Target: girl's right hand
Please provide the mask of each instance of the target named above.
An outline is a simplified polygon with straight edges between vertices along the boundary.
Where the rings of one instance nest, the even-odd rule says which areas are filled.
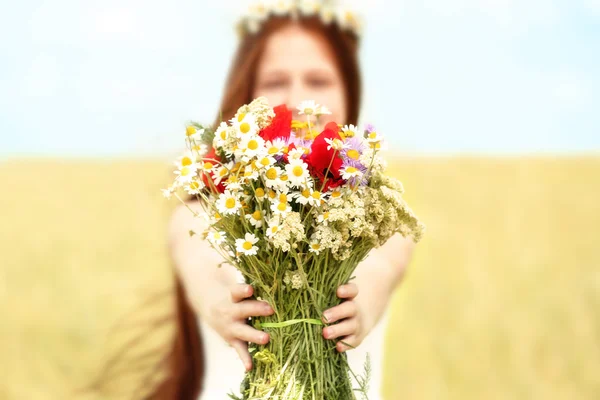
[[[210,318],[209,323],[224,340],[236,350],[246,370],[249,371],[252,367],[252,359],[248,350],[248,342],[264,345],[269,342],[270,338],[267,333],[256,329],[247,324],[248,318],[259,316],[270,316],[275,312],[268,303],[263,301],[249,299],[253,294],[253,287],[246,284],[236,284],[229,287],[229,296],[213,306],[209,312]]]

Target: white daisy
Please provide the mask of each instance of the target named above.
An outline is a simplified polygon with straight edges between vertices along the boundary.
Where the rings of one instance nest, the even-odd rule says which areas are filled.
[[[307,180],[310,175],[308,171],[308,167],[306,163],[299,159],[291,159],[286,166],[286,172],[289,179],[291,185],[297,187],[303,187],[307,185]]]
[[[266,152],[264,139],[257,135],[252,134],[248,134],[243,136],[241,141],[239,145],[238,151],[241,156],[247,160],[249,160],[257,156]]]
[[[273,165],[277,162],[276,161],[274,157],[266,155],[263,156],[259,158],[258,158],[254,164],[255,168],[260,170],[261,169],[268,169]]]
[[[235,243],[237,252],[244,255],[248,256],[252,255],[256,255],[258,251],[258,247],[254,245],[260,240],[254,235],[250,233],[246,233],[244,239],[236,239]]]
[[[222,180],[228,177],[229,174],[233,166],[233,162],[227,163],[229,164],[215,166],[213,169],[213,178],[215,185],[219,185]]]
[[[310,99],[309,101],[303,101],[297,108],[299,112],[300,115],[315,115],[319,109],[319,105]]]
[[[184,188],[188,194],[193,195],[199,194],[205,186],[203,182],[201,180],[195,179],[185,185],[184,184]]]
[[[298,203],[302,205],[305,205],[309,203],[311,195],[311,189],[307,188],[301,191],[295,192],[291,195],[294,200]]]
[[[186,137],[192,141],[199,140],[201,139],[201,135],[204,133],[204,129],[198,129],[194,126],[191,125],[186,127]]]
[[[309,244],[309,251],[318,255],[321,251],[322,250],[321,245],[318,241],[311,241]]]
[[[174,172],[177,176],[176,181],[179,185],[184,185],[187,183],[191,182],[192,180],[196,175],[196,170],[193,168],[186,166],[184,167],[179,168]]]
[[[248,219],[251,225],[257,228],[261,228],[263,224],[263,220],[261,211],[257,209],[254,213],[245,215],[245,218]]]
[[[282,171],[280,167],[275,166],[271,166],[269,169],[263,170],[264,179],[265,181],[265,185],[270,188],[276,187],[280,185],[280,179],[279,179],[282,174]]]
[[[179,168],[188,167],[196,171],[199,167],[198,160],[198,156],[194,154],[194,153],[190,151],[186,151],[182,156],[180,156],[174,164]]]
[[[288,146],[287,142],[282,139],[275,139],[272,141],[268,141],[265,146],[267,151],[267,154],[271,156],[282,155],[287,151]]]
[[[318,215],[317,220],[318,223],[320,224],[327,225],[328,223],[330,213],[327,211]]]
[[[281,192],[276,199],[277,200],[272,202],[271,209],[274,215],[283,217],[284,218],[288,213],[292,211],[292,209],[288,202],[287,195]]]
[[[267,231],[266,233],[267,237],[271,238],[277,234],[282,229],[279,218],[273,218],[269,221]]]
[[[263,188],[259,188],[255,189],[255,196],[258,201],[261,201],[265,199],[266,194]]]
[[[231,131],[229,125],[225,122],[221,122],[221,123],[215,132],[215,135],[213,141],[213,146],[219,148],[219,147],[223,147],[231,135]]]
[[[342,134],[345,138],[349,138],[358,136],[358,131],[359,133],[358,127],[355,126],[351,124],[350,125],[346,125],[342,127],[341,132],[342,130]]]
[[[236,130],[240,137],[248,135],[252,136],[258,134],[259,128],[254,117],[250,114],[239,114],[239,116],[234,119],[234,126]]]
[[[353,166],[346,166],[341,170],[342,174],[342,178],[345,180],[348,180],[355,177],[361,177],[363,173],[362,172],[361,170]]]
[[[367,133],[367,137],[366,138],[367,142],[372,143],[378,143],[382,141],[383,137],[380,135],[375,131],[371,131]]]
[[[308,201],[311,206],[318,207],[322,204],[321,203],[325,198],[324,194],[318,191],[311,191],[311,193],[310,197]]]
[[[305,153],[305,148],[303,147],[297,147],[288,152],[288,159],[297,159],[295,160],[301,159],[301,158]]]
[[[258,180],[259,176],[258,170],[257,170],[251,165],[247,165],[244,169],[243,179],[246,182]]]
[[[325,141],[328,145],[327,150],[331,150],[333,148],[334,150],[341,151],[341,150],[349,148],[349,145],[346,144],[339,139],[334,139],[326,138]]]
[[[220,214],[225,215],[232,215],[237,214],[241,207],[241,203],[238,197],[229,190],[225,190],[225,192],[219,195],[219,197],[216,203],[216,207]]]
[[[226,233],[222,231],[210,231],[207,235],[207,240],[212,244],[216,246],[218,246],[224,243],[226,238]]]

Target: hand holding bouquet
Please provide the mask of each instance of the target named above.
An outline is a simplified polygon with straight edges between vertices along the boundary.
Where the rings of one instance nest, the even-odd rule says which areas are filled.
[[[222,256],[242,273],[246,281],[254,287],[256,297],[269,303],[276,312],[271,316],[251,319],[252,326],[269,332],[271,340],[269,344],[251,347],[256,368],[248,372],[241,388],[243,399],[306,399],[343,400],[355,398],[350,371],[345,354],[336,352],[335,342],[322,337],[322,312],[340,303],[335,290],[350,280],[354,270],[373,248],[380,246],[396,233],[419,240],[425,229],[401,197],[403,190],[401,183],[384,174],[384,163],[380,155],[382,136],[370,125],[363,131],[352,125],[342,127],[334,123],[327,124],[322,131],[318,130],[320,116],[329,113],[327,109],[310,101],[302,103],[298,108],[304,120],[292,120],[292,113],[285,105],[272,108],[263,97],[241,107],[231,121],[222,123],[214,130],[195,123],[186,129],[188,150],[176,163],[176,182],[163,192],[168,198],[182,188],[201,202],[208,220],[210,228],[202,234]],[[366,395],[366,380],[357,378],[358,391]]]

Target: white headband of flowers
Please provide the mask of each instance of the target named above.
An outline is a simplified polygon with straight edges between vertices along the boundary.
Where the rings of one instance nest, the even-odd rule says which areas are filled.
[[[249,8],[247,15],[243,16],[238,24],[239,32],[242,37],[249,33],[256,34],[261,30],[262,24],[266,22],[271,16],[296,18],[301,17],[320,17],[323,23],[327,25],[335,23],[342,29],[352,33],[359,38],[362,32],[362,21],[356,13],[346,8],[335,6],[333,1],[320,0],[264,0],[253,3]]]

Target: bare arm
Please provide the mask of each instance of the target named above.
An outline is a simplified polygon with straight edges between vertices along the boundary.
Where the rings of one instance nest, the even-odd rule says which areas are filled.
[[[174,211],[169,224],[169,249],[172,260],[194,310],[205,321],[227,342],[236,349],[247,370],[253,366],[247,347],[247,341],[265,345],[269,340],[269,335],[246,324],[248,317],[272,315],[273,310],[267,303],[248,299],[254,293],[251,286],[237,283],[236,269],[228,264],[219,265],[223,260],[219,253],[212,248],[207,241],[201,239],[199,235],[190,236],[189,231],[192,230],[199,234],[206,229],[207,223],[200,217],[194,217],[192,212],[182,204]],[[189,202],[188,206],[197,213],[202,213],[201,205]]]
[[[324,329],[323,334],[327,339],[341,338],[346,343],[354,347],[358,346],[375,326],[383,314],[397,285],[401,282],[405,271],[411,259],[415,244],[411,238],[405,238],[398,233],[378,249],[374,249],[369,255],[357,268],[355,272],[356,279],[353,283],[342,286],[338,289],[338,297],[348,300],[339,305],[328,310],[324,313],[328,323],[340,322]],[[336,348],[340,351],[345,351],[349,348],[339,341]]]

